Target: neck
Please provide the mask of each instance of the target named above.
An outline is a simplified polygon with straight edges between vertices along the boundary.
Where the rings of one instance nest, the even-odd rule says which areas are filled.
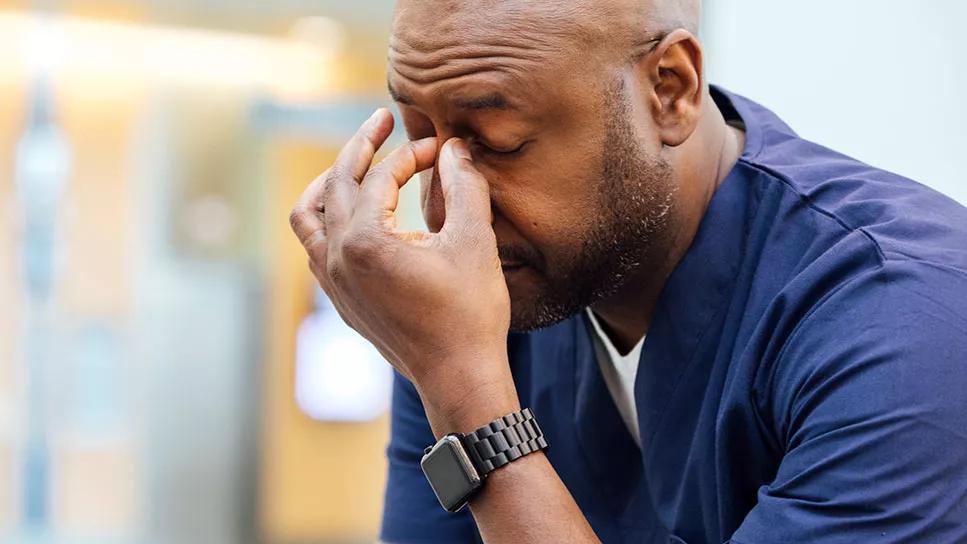
[[[636,274],[632,276],[620,290],[612,296],[591,306],[618,350],[626,354],[647,332],[656,303],[667,280],[691,245],[703,217],[716,190],[740,157],[744,146],[744,133],[728,125],[706,90],[702,115],[694,133],[685,143],[669,150],[669,159],[676,173],[677,181],[676,212],[672,216],[665,239],[653,248]]]

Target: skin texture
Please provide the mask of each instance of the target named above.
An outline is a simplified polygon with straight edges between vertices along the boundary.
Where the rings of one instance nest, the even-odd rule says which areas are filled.
[[[675,174],[692,165],[679,165],[677,148],[701,123],[699,104],[672,103],[684,93],[707,101],[699,80],[668,79],[662,96],[645,96],[653,83],[628,68],[655,48],[670,27],[648,25],[649,19],[694,29],[695,6],[691,3],[668,2],[662,11],[641,2],[580,2],[521,4],[517,2],[456,3],[443,9],[457,15],[440,19],[438,3],[406,2],[400,4],[389,56],[389,87],[400,105],[402,119],[410,137],[464,137],[472,147],[476,166],[489,181],[498,246],[512,300],[511,329],[524,330],[549,325],[591,304],[616,334],[620,348],[633,345],[648,326],[643,318],[658,292],[643,293],[641,285],[660,287],[676,262],[675,256],[699,218],[714,187],[703,187]],[[424,212],[431,231],[439,228],[445,217],[438,176],[432,171],[423,175]],[[610,315],[608,297],[628,302],[639,322],[623,328]],[[672,46],[672,61],[701,60],[696,42],[681,41]],[[507,108],[472,109],[458,105],[498,94],[507,100]],[[491,151],[521,148],[509,157]],[[499,25],[478,24],[494,20],[493,11],[500,12]],[[655,98],[670,101],[665,104],[647,103]]]
[[[663,0],[448,1],[404,0],[398,4],[388,62],[388,82],[411,141],[374,166],[372,159],[395,123],[388,111],[378,110],[341,152],[335,164],[309,186],[290,216],[292,227],[308,252],[310,268],[345,320],[376,346],[392,365],[416,385],[435,435],[469,431],[520,408],[506,355],[507,330],[547,325],[591,305],[618,346],[627,350],[646,332],[654,304],[665,281],[691,243],[712,194],[741,152],[742,135],[725,124],[703,81],[701,47],[695,37],[699,9],[695,2]],[[493,473],[470,505],[485,542],[594,542],[596,537],[544,455],[536,452]],[[430,233],[400,232],[394,220],[400,185],[422,171],[423,207]]]

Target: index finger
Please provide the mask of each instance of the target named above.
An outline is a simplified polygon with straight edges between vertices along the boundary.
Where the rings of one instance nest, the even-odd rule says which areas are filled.
[[[367,173],[362,184],[356,200],[356,217],[371,221],[378,220],[392,215],[398,204],[400,188],[416,174],[433,166],[437,155],[437,137],[430,137],[408,142],[395,150]]]
[[[440,152],[439,169],[441,188],[443,192],[446,218],[441,232],[452,231],[456,228],[461,232],[467,232],[479,227],[490,226],[493,218],[492,214],[488,181],[474,165],[471,154],[465,142],[457,138],[452,138],[446,142]]]
[[[325,211],[326,225],[328,232],[337,229],[346,222],[351,215],[358,187],[371,165],[376,152],[393,130],[394,118],[386,108],[380,108],[363,124],[340,152],[330,171],[325,187],[322,200]]]
[[[312,181],[302,194],[290,214],[290,226],[302,244],[306,245],[310,238],[317,236],[317,233],[325,234],[325,226],[323,217],[324,211],[321,200],[323,189],[330,170],[326,170],[325,172]]]

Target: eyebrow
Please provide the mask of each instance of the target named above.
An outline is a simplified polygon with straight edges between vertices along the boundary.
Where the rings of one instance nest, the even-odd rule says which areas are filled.
[[[493,92],[478,96],[470,97],[458,98],[454,100],[454,104],[461,109],[476,111],[496,109],[497,110],[506,110],[515,109],[509,100],[503,95],[497,92]],[[388,83],[388,91],[391,97],[395,102],[406,105],[413,105],[413,99],[398,92],[392,85]]]
[[[395,90],[393,86],[389,82],[387,84],[388,91],[393,101],[401,104],[408,105],[412,105],[413,101],[410,97],[401,94]]]

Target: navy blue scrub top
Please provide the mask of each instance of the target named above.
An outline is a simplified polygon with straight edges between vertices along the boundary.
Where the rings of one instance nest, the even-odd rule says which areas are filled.
[[[770,543],[801,542],[967,542],[967,208],[911,180],[879,170],[800,138],[774,114],[750,100],[713,87],[713,98],[727,118],[743,122],[747,139],[743,155],[713,197],[694,242],[663,288],[641,356],[635,391],[643,449],[634,445],[600,373],[584,315],[536,332],[509,336],[510,359],[522,406],[532,408],[549,441],[547,456],[602,542]],[[470,510],[447,515],[437,502],[418,465],[424,448],[435,441],[413,386],[398,376],[394,388],[388,476],[381,539],[392,543],[480,542]]]

